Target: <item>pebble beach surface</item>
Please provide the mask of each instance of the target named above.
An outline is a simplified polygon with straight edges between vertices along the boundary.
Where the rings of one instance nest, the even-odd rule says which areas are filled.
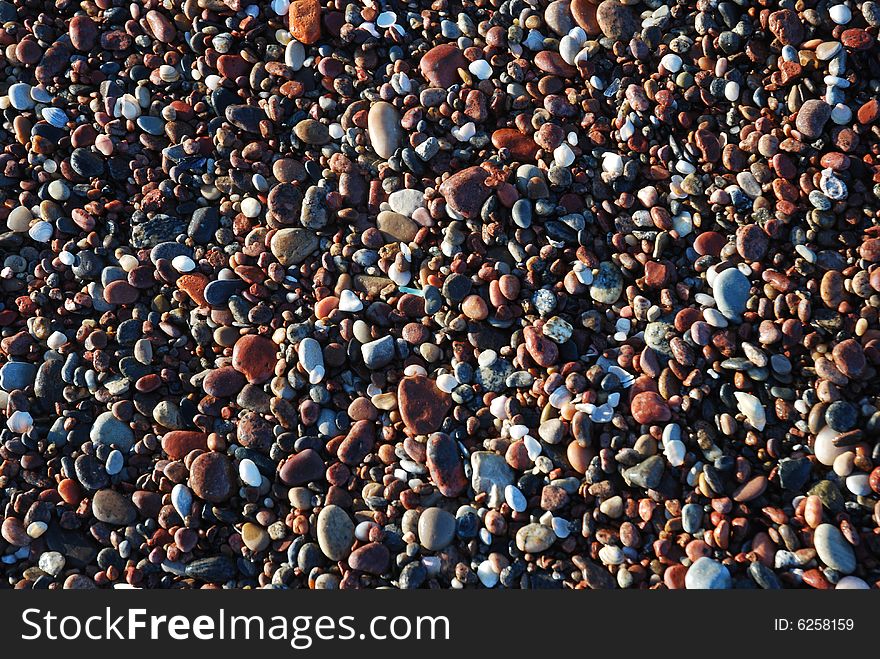
[[[875,588],[880,582],[880,186],[880,2],[660,0],[290,1],[158,0],[0,0],[0,474],[2,586],[20,588],[557,588],[580,589]]]

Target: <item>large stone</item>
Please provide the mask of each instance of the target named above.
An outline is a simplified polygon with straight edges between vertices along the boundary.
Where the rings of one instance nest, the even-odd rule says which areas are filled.
[[[368,114],[368,133],[372,147],[378,156],[383,159],[387,159],[391,157],[400,145],[402,134],[399,114],[395,107],[386,101],[377,101],[371,107]]]
[[[290,3],[288,14],[290,32],[297,41],[307,45],[317,42],[321,36],[321,5],[319,0],[294,0]]]
[[[136,509],[129,498],[119,492],[109,489],[104,489],[95,493],[92,503],[92,513],[96,519],[114,526],[123,526],[131,524],[137,517]]]
[[[466,218],[473,218],[478,216],[483,203],[490,197],[492,190],[485,184],[489,176],[485,169],[475,166],[463,170],[449,177],[439,187],[439,191],[453,211]]]
[[[745,309],[749,296],[751,284],[748,278],[736,267],[731,267],[716,275],[712,285],[713,297],[715,298],[718,310],[729,320],[736,322],[741,322],[741,314]]]
[[[640,30],[639,20],[631,8],[615,0],[605,0],[598,5],[596,18],[600,29],[606,37],[616,40],[628,40],[634,37]]]
[[[271,251],[281,264],[287,266],[296,265],[304,261],[318,246],[319,241],[316,235],[310,230],[301,228],[285,228],[277,231],[273,236],[270,243]]]
[[[303,485],[310,482],[323,479],[325,468],[323,460],[315,450],[308,448],[288,458],[280,469],[279,476],[282,482],[289,486]]]
[[[344,509],[336,505],[330,505],[323,508],[318,516],[316,524],[316,532],[319,546],[326,557],[334,561],[341,561],[349,556],[354,539],[354,524]]]
[[[692,590],[711,589],[730,589],[732,586],[732,578],[726,566],[706,556],[698,558],[690,567],[685,576],[685,587]]]
[[[452,403],[450,395],[437,388],[435,381],[421,375],[402,378],[398,386],[398,406],[403,422],[409,430],[418,435],[425,435],[438,429],[447,415]]]
[[[461,458],[455,441],[447,435],[442,433],[435,433],[428,440],[426,449],[428,470],[433,482],[442,495],[446,497],[456,497],[468,486]]]
[[[598,272],[595,277],[590,288],[590,295],[593,300],[600,303],[610,305],[615,303],[619,299],[623,289],[623,279],[621,271],[615,264],[606,261],[599,264]]]
[[[248,334],[238,339],[233,349],[232,360],[232,366],[244,375],[250,384],[261,384],[268,381],[273,376],[277,361],[277,354],[278,346],[270,339],[262,335]]]
[[[131,428],[124,422],[116,418],[112,412],[104,412],[97,417],[90,431],[91,442],[115,446],[126,453],[130,449],[134,442],[134,434]]]
[[[190,467],[190,473],[189,484],[194,493],[203,500],[213,503],[221,503],[230,497],[233,493],[235,480],[231,464],[225,455],[217,452],[208,452],[198,456],[192,463]]]
[[[814,532],[814,543],[819,559],[827,566],[844,574],[849,574],[855,571],[857,564],[855,554],[852,547],[847,541],[837,527],[830,524],[825,523],[819,525]]]
[[[430,507],[421,513],[418,523],[418,535],[420,544],[429,551],[440,551],[451,543],[455,537],[456,519],[452,514],[438,507]]]
[[[432,86],[446,89],[456,83],[461,82],[457,69],[467,69],[468,63],[460,49],[453,43],[446,43],[436,46],[427,52],[421,59],[419,66],[424,77]]]

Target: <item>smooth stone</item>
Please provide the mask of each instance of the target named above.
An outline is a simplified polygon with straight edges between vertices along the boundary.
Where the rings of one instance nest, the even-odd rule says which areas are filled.
[[[97,417],[90,431],[90,437],[91,441],[97,444],[114,445],[124,452],[130,450],[134,442],[134,433],[128,425],[115,417],[112,412],[104,412]]]
[[[458,496],[468,486],[461,457],[455,441],[447,435],[442,433],[435,433],[428,440],[426,450],[428,471],[435,485],[443,496],[451,498]]]
[[[104,489],[96,492],[92,500],[92,512],[96,519],[114,526],[123,526],[133,523],[137,516],[136,510],[130,499],[115,490]]]
[[[438,507],[429,507],[421,513],[418,523],[418,535],[420,544],[429,551],[439,551],[448,546],[454,540],[456,528],[456,519],[452,514]]]
[[[751,284],[748,278],[737,268],[731,267],[717,274],[712,284],[713,297],[715,298],[718,310],[729,320],[736,322],[741,322],[741,314],[745,309],[749,296]]]
[[[374,150],[379,157],[386,160],[392,156],[399,146],[402,138],[402,130],[400,124],[400,117],[395,107],[386,101],[378,101],[371,106],[368,115],[368,132],[371,144]]]
[[[303,228],[285,228],[279,230],[273,235],[270,245],[272,253],[282,265],[287,266],[301,264],[318,246],[318,238],[313,232]]]
[[[189,484],[194,494],[204,500],[213,503],[220,503],[228,499],[233,493],[233,483],[232,468],[228,458],[223,454],[215,452],[208,452],[200,455],[190,464],[190,471]]]
[[[549,527],[536,523],[532,523],[524,526],[517,531],[515,538],[517,548],[521,551],[529,553],[540,553],[547,550],[556,541],[556,535]]]
[[[259,487],[262,482],[262,477],[257,466],[252,460],[245,458],[239,464],[239,476],[243,483],[250,487]]]
[[[331,560],[336,561],[344,560],[349,556],[355,536],[353,522],[346,511],[337,505],[330,505],[323,508],[318,515],[316,526],[317,540],[322,552]]]
[[[411,218],[418,208],[424,208],[424,192],[416,189],[403,189],[392,192],[388,198],[388,203],[392,211],[401,215]]]
[[[732,589],[732,579],[727,567],[707,556],[699,557],[689,568],[685,576],[685,587],[690,590],[713,589]]]
[[[438,429],[445,418],[452,404],[450,395],[438,389],[435,381],[421,375],[403,378],[398,385],[398,405],[402,420],[408,429],[417,435],[426,435]]]
[[[378,370],[389,364],[393,360],[395,352],[395,345],[392,336],[386,336],[379,339],[366,343],[361,346],[361,351],[364,362],[367,367],[372,370]]]
[[[857,564],[854,550],[837,527],[826,523],[818,526],[815,530],[813,540],[819,559],[827,566],[844,574],[849,574],[855,571]]]
[[[622,274],[617,266],[610,262],[605,261],[600,264],[596,275],[590,288],[590,295],[593,300],[600,303],[610,305],[615,303],[619,299],[623,289],[623,279]]]

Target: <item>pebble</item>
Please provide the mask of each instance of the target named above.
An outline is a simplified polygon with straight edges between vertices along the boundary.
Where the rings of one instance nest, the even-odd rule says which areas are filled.
[[[726,566],[706,556],[699,558],[689,567],[685,576],[685,586],[688,590],[723,589],[732,589],[732,580],[729,571]]]
[[[820,524],[815,530],[813,539],[818,557],[827,566],[844,574],[849,574],[855,571],[857,565],[854,551],[838,528],[830,524]]]
[[[324,555],[331,560],[336,561],[345,560],[351,552],[355,534],[354,524],[344,509],[336,505],[328,505],[321,510],[317,518],[316,530],[318,543]]]

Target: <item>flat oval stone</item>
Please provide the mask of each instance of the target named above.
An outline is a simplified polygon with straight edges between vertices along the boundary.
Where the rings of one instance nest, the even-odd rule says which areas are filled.
[[[137,516],[135,508],[130,499],[119,492],[109,489],[103,489],[95,493],[92,502],[92,512],[96,519],[114,526],[123,526],[133,523]]]
[[[818,526],[815,530],[813,540],[819,559],[827,566],[844,574],[849,574],[855,571],[857,563],[853,548],[846,540],[838,528],[830,524],[825,523]]]
[[[318,246],[318,238],[313,232],[302,228],[285,228],[277,231],[273,236],[270,244],[272,253],[283,266],[296,265],[303,262]]]
[[[239,393],[247,382],[247,380],[244,375],[231,366],[224,366],[209,372],[202,382],[203,388],[206,394],[219,398],[226,398],[234,396]]]
[[[458,451],[455,441],[447,435],[442,433],[435,433],[429,439],[426,446],[427,464],[430,476],[438,490],[446,497],[456,497],[468,486],[461,457]]]
[[[685,579],[685,587],[692,590],[703,589],[728,589],[732,588],[732,579],[726,566],[706,556],[697,559],[688,569]]]
[[[280,469],[279,476],[284,484],[291,486],[304,485],[310,482],[323,479],[325,467],[323,460],[315,450],[308,448],[288,458]]]
[[[499,149],[506,148],[515,160],[522,161],[533,162],[537,156],[538,146],[530,136],[525,135],[518,130],[505,128],[494,131],[491,138],[494,146]]]
[[[402,420],[408,429],[417,435],[423,435],[431,433],[439,428],[451,406],[452,402],[450,395],[440,390],[436,385],[435,381],[421,375],[403,378],[398,385],[398,405]]]
[[[388,568],[390,560],[390,553],[387,547],[379,543],[373,542],[362,546],[357,549],[349,556],[348,563],[351,569],[372,574],[379,575],[383,574]]]
[[[716,275],[712,285],[713,296],[716,301],[718,310],[729,320],[736,322],[741,322],[741,314],[745,310],[751,287],[749,280],[738,268],[731,267]]]
[[[208,452],[200,455],[193,461],[190,467],[189,485],[195,494],[203,500],[213,503],[221,503],[230,497],[234,489],[232,468],[228,458],[223,454],[215,452]]]
[[[395,107],[386,101],[378,101],[372,105],[368,114],[368,133],[372,147],[380,158],[387,159],[391,157],[400,145],[402,134],[399,115]]]
[[[131,428],[124,422],[116,418],[112,412],[104,412],[97,417],[90,431],[90,440],[96,443],[116,446],[126,453],[134,443],[134,434]]]
[[[452,514],[438,507],[430,507],[423,511],[419,517],[418,528],[418,535],[420,544],[429,551],[439,551],[449,545],[455,537],[456,519]]]
[[[354,523],[344,509],[336,505],[330,505],[323,508],[318,515],[316,526],[317,540],[322,552],[330,559],[334,561],[345,560],[351,552],[351,547],[354,541]]]

